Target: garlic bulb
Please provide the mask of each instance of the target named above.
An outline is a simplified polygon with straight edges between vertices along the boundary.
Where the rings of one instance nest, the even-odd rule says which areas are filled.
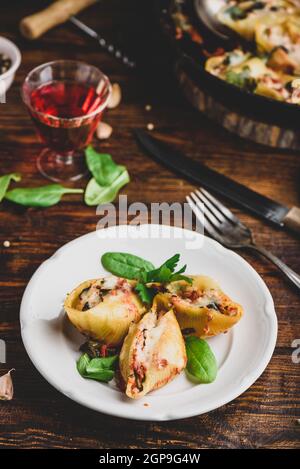
[[[102,139],[108,139],[111,135],[113,130],[111,126],[108,124],[104,122],[100,122],[98,125],[96,132],[97,138]]]
[[[11,371],[15,370],[13,369],[12,368],[9,372],[4,375],[0,377],[0,400],[11,400],[13,397],[13,385],[11,375]]]
[[[115,108],[120,104],[122,95],[121,94],[121,89],[119,84],[118,83],[114,83],[112,86],[112,92],[107,105],[108,108],[111,109]]]

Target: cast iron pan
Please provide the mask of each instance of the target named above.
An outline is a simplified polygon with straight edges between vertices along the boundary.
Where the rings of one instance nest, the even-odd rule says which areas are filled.
[[[172,13],[173,0],[156,0],[156,12],[164,35],[167,39],[174,54],[177,64],[185,70],[189,75],[206,93],[234,111],[247,116],[256,120],[281,127],[300,130],[300,106],[294,104],[277,101],[273,99],[248,92],[216,77],[206,71],[204,65],[206,58],[203,52],[202,46],[194,43],[190,38],[185,35],[179,41],[175,37],[175,28]],[[212,51],[218,47],[229,48],[226,42],[226,47],[207,30],[200,23],[194,9],[192,0],[181,0],[186,12],[196,29],[199,27],[201,35],[205,38],[204,47],[210,47]]]

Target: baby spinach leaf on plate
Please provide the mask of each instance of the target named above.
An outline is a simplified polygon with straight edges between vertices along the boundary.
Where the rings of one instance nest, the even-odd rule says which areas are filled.
[[[112,252],[108,252],[101,256],[101,261],[104,268],[113,274],[117,276],[129,279],[133,279],[140,280],[144,275],[148,271],[155,268],[152,263],[137,256],[128,253]]]
[[[11,173],[4,175],[0,176],[0,202],[2,201],[7,191],[11,181],[19,182],[21,179],[21,175],[18,173]]]
[[[83,376],[85,375],[87,366],[91,360],[87,353],[85,353],[81,355],[77,362],[77,369],[79,373]]]
[[[206,341],[202,339],[198,338],[194,336],[190,336],[185,339],[187,356],[187,364],[186,368],[187,374],[191,376],[195,380],[201,383],[210,383],[214,381],[217,375],[218,368],[216,359],[210,347]]]
[[[113,355],[115,356],[103,357],[95,358],[91,359],[86,368],[86,372],[88,373],[92,373],[98,370],[103,369],[109,369],[113,370],[114,369],[118,359],[118,355]]]
[[[86,161],[88,167],[94,178],[99,185],[104,187],[111,186],[114,181],[123,173],[127,170],[124,166],[118,165],[112,159],[111,155],[104,153],[99,153],[94,149],[90,146],[88,146],[85,151]]]
[[[118,356],[99,358],[90,359],[89,355],[85,353],[80,356],[77,362],[77,369],[81,376],[85,378],[97,380],[97,381],[108,382],[112,380],[115,373],[114,369],[118,358]]]
[[[85,192],[84,199],[86,204],[90,206],[96,206],[96,205],[109,203],[114,201],[117,196],[120,189],[125,185],[130,182],[130,178],[128,173],[125,167],[115,180],[108,186],[100,186],[97,182],[95,178],[92,178],[87,185]]]
[[[78,189],[68,188],[64,187],[59,184],[52,184],[33,188],[18,188],[11,190],[6,193],[5,198],[15,203],[26,206],[35,207],[49,207],[58,203],[64,194],[68,194],[83,193],[83,189]]]

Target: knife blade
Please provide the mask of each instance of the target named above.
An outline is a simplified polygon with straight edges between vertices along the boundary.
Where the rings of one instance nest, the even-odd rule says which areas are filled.
[[[242,207],[280,227],[287,227],[295,231],[300,232],[300,208],[297,207],[289,208],[269,198],[258,193],[199,162],[186,157],[183,153],[158,139],[151,136],[146,132],[139,129],[135,129],[134,134],[139,144],[150,156],[170,169],[192,181],[227,198]]]

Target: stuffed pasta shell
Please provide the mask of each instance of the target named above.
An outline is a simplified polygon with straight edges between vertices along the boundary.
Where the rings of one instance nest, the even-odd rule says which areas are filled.
[[[193,280],[192,284],[182,281],[171,282],[167,287],[169,295],[169,302],[175,313],[180,327],[184,334],[189,335],[195,335],[201,338],[204,338],[216,335],[226,331],[234,325],[241,319],[243,312],[242,306],[234,302],[225,294],[214,280],[205,276],[190,276]]]
[[[75,288],[66,298],[64,304],[64,308],[71,323],[82,333],[88,337],[96,339],[108,345],[115,346],[121,344],[128,331],[130,324],[138,321],[145,310],[134,290],[135,282],[113,276],[85,281]]]
[[[264,60],[259,57],[253,56],[238,50],[227,52],[217,57],[212,57],[207,60],[205,67],[208,72],[226,81],[231,84],[243,89],[246,91],[265,96],[281,101],[289,101],[291,93],[287,85],[294,77],[274,70],[267,66]],[[239,62],[235,63],[232,57],[235,55],[241,59]]]
[[[245,1],[229,1],[227,5],[221,9],[217,15],[220,22],[227,26],[247,40],[253,40],[255,33],[255,29],[258,23],[265,21],[266,18],[270,19],[271,17],[286,16],[294,12],[295,8],[293,3],[285,0],[265,0],[263,1],[247,0]]]
[[[269,58],[267,64],[274,69],[290,74],[300,74],[300,18],[299,14],[286,17],[280,16],[260,23],[256,26],[255,37],[259,52],[265,52],[269,53]]]
[[[121,374],[125,383],[126,395],[131,398],[135,399],[140,398],[149,392],[165,385],[184,369],[186,365],[186,353],[184,341],[176,318],[172,310],[166,310],[157,305],[157,298],[152,309],[152,310],[145,314],[139,322],[131,325],[128,334],[125,339],[120,354],[120,368]]]

